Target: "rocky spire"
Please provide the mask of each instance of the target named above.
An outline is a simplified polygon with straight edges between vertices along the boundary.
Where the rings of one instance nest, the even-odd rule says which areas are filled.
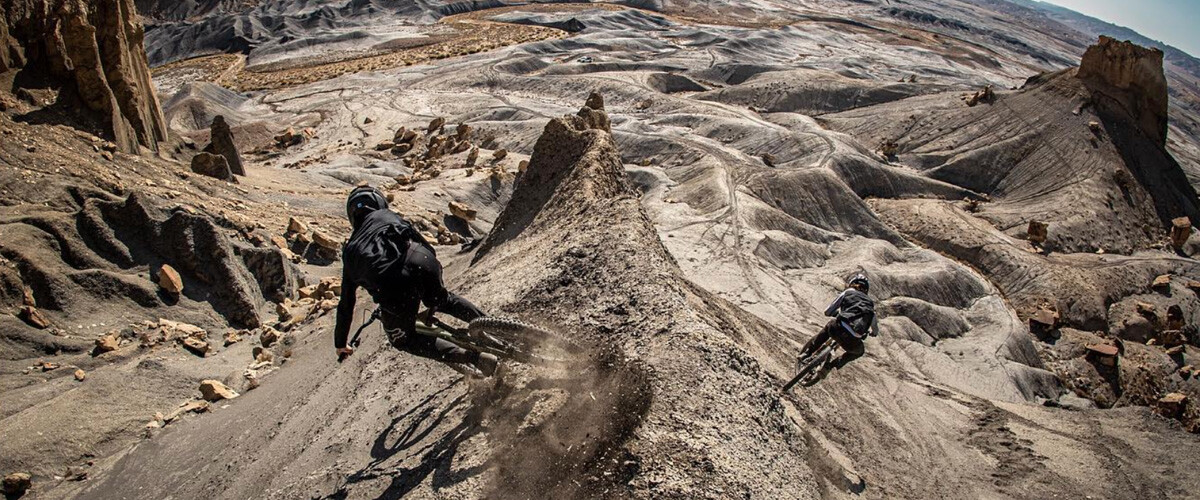
[[[1101,102],[1096,104],[1103,106],[1114,104],[1128,114],[1145,134],[1161,146],[1165,146],[1168,124],[1168,102],[1167,83],[1163,69],[1163,52],[1157,49],[1141,47],[1129,41],[1119,41],[1102,35],[1097,44],[1091,46],[1084,54],[1077,76],[1093,90],[1111,99],[1112,103]]]
[[[0,30],[0,72],[16,70],[44,77],[63,91],[60,100],[76,95],[83,107],[99,119],[104,132],[123,152],[136,153],[141,145],[157,151],[159,142],[166,138],[165,120],[151,79],[143,42],[144,32],[132,0],[10,0],[0,12],[4,25]]]

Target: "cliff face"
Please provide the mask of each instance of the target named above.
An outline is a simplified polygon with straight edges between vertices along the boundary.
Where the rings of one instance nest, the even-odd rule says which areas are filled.
[[[16,77],[14,87],[25,86],[55,87],[60,90],[60,104],[65,96],[77,96],[82,106],[100,119],[104,133],[124,152],[136,153],[141,145],[157,151],[159,142],[166,138],[165,121],[151,80],[143,43],[144,32],[132,0],[13,0],[0,15],[5,21],[0,29],[0,71],[18,70],[29,77]]]
[[[1119,41],[1102,35],[1098,43],[1089,47],[1084,55],[1077,74],[1094,92],[1098,92],[1113,101],[1096,103],[1103,108],[1106,104],[1121,107],[1150,138],[1160,145],[1165,145],[1168,125],[1168,102],[1167,83],[1163,69],[1163,52],[1157,49],[1142,47],[1128,41]]]

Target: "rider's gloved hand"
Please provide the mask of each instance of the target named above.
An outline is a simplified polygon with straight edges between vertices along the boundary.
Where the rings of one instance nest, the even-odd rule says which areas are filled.
[[[350,356],[354,353],[354,349],[350,347],[337,348],[337,354],[340,360]]]

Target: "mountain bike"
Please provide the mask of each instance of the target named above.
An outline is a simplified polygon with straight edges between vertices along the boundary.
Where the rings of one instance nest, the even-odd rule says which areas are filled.
[[[455,344],[465,349],[492,354],[500,358],[531,365],[552,366],[570,361],[582,353],[582,348],[573,342],[557,333],[541,327],[510,318],[487,316],[475,319],[462,329],[445,323],[427,312],[419,316],[428,319],[428,323],[422,320],[416,322],[415,334],[437,337]],[[358,329],[347,345],[356,349],[360,343],[362,332],[382,316],[382,309],[376,308],[371,315]],[[474,366],[458,363],[446,363],[464,375],[477,377],[482,375]],[[342,362],[346,357],[340,354],[337,362]]]
[[[797,360],[798,374],[785,384],[782,391],[787,392],[798,383],[808,386],[816,382],[829,367],[829,363],[834,359],[834,355],[840,347],[836,340],[831,337],[827,340],[810,356]]]

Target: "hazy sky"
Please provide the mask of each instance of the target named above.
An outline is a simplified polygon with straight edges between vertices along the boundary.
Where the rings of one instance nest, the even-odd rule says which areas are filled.
[[[1200,57],[1200,0],[1142,0],[1138,1],[1118,0],[1042,0],[1063,6],[1099,19],[1130,28],[1149,38],[1161,41],[1183,50],[1193,56]]]

